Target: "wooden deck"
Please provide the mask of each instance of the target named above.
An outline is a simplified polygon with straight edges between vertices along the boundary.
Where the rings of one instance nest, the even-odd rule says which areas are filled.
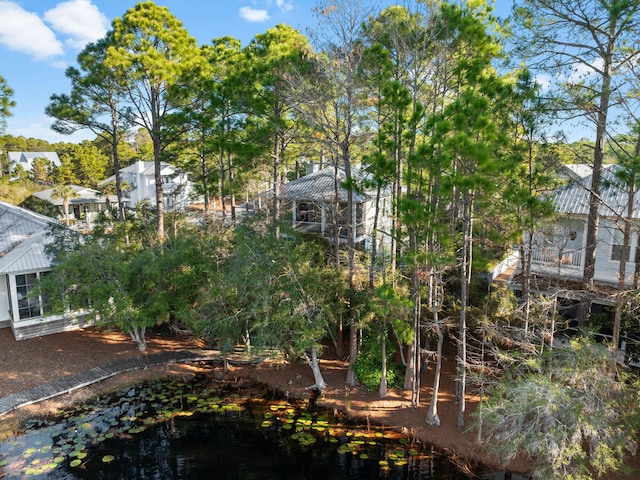
[[[194,349],[162,352],[115,361],[89,370],[81,373],[67,376],[43,385],[28,389],[0,398],[0,417],[16,409],[55,397],[109,378],[119,374],[137,370],[144,370],[152,367],[180,363],[187,363],[203,361],[221,361],[225,359],[219,350],[202,350]],[[256,360],[235,351],[226,356],[227,361],[234,364],[249,363]]]

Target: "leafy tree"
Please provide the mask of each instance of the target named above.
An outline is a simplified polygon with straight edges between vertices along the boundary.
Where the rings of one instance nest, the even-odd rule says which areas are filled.
[[[54,173],[55,167],[49,159],[45,157],[38,157],[33,159],[31,167],[31,171],[29,173],[29,178],[33,180],[34,182],[42,185],[46,185],[51,183],[51,178]]]
[[[406,297],[398,294],[391,284],[384,284],[375,289],[374,296],[371,300],[369,305],[371,320],[367,325],[366,332],[367,339],[362,344],[369,346],[365,358],[358,357],[356,364],[356,377],[370,389],[378,387],[379,398],[386,398],[389,385],[396,386],[399,382],[400,374],[390,361],[395,351],[391,342],[389,332],[393,329],[406,322],[413,305]],[[377,385],[373,386],[372,379],[377,379]],[[370,379],[365,382],[364,377]]]
[[[541,479],[589,479],[594,475],[601,477],[612,471],[623,469],[625,454],[634,454],[636,449],[638,422],[638,391],[637,378],[628,377],[619,366],[611,362],[607,348],[583,338],[576,338],[567,348],[548,350],[541,356],[526,357],[515,364],[501,376],[499,383],[490,391],[488,399],[479,411],[484,433],[484,444],[506,465],[516,454],[525,454],[534,460],[533,477]]]
[[[141,350],[145,350],[144,331],[147,325],[140,322],[138,308],[134,303],[130,292],[126,274],[132,252],[118,247],[113,237],[86,237],[80,238],[73,236],[67,231],[61,231],[56,237],[56,241],[50,250],[54,260],[52,272],[42,282],[42,289],[50,300],[52,311],[79,311],[84,310],[96,315],[102,325],[109,326],[116,326],[129,333]]]
[[[113,223],[111,216],[99,216],[92,234],[81,236],[66,228],[57,228],[52,232],[54,241],[46,248],[53,264],[52,272],[42,281],[42,289],[50,300],[52,310],[59,312],[70,311],[85,311],[96,316],[99,325],[109,328],[116,328],[128,333],[142,351],[146,348],[145,332],[148,327],[160,324],[167,320],[168,316],[154,314],[163,310],[151,302],[162,296],[156,290],[145,290],[154,284],[153,270],[156,266],[148,265],[149,271],[143,274],[149,274],[148,284],[141,280],[139,265],[160,257],[152,246],[157,235],[154,225],[155,216],[148,204],[143,203],[123,222]],[[201,260],[194,256],[194,263]]]
[[[636,40],[640,32],[640,5],[637,1],[603,0],[519,0],[514,6],[515,30],[518,53],[526,57],[529,67],[565,79],[557,85],[559,92],[559,102],[558,113],[578,117],[590,123],[595,127],[595,142],[593,150],[593,168],[588,217],[583,282],[587,293],[583,298],[580,320],[583,325],[587,321],[590,309],[589,290],[593,288],[593,281],[601,201],[600,192],[606,139],[610,128],[609,119],[614,91],[624,88],[622,74],[640,58]]]
[[[293,79],[298,98],[295,102],[297,117],[315,131],[335,166],[344,170],[345,178],[343,185],[347,192],[346,210],[347,240],[346,244],[350,293],[355,297],[356,281],[355,225],[354,192],[359,188],[353,176],[353,169],[359,150],[367,139],[365,117],[369,104],[360,73],[364,56],[363,36],[364,32],[363,24],[373,12],[373,8],[357,0],[323,0],[318,2],[314,10],[318,18],[318,27],[311,38],[313,44],[325,53],[313,57],[314,75],[297,76]],[[352,309],[349,335],[350,347],[350,367],[347,373],[347,384],[351,386],[356,384],[353,366],[357,358],[358,344],[358,332],[356,310]],[[336,237],[335,247],[338,254],[339,244]]]
[[[61,165],[56,169],[55,176],[56,183],[73,184],[77,184],[88,187],[94,188],[104,178],[109,166],[109,159],[95,146],[89,142],[84,142],[81,144],[75,144],[70,147],[67,152],[60,155]]]
[[[235,160],[244,138],[243,134],[251,113],[242,97],[249,95],[243,76],[247,75],[246,59],[239,41],[230,37],[215,38],[212,46],[203,46],[202,51],[210,66],[211,86],[205,96],[207,103],[203,113],[208,116],[211,123],[207,148],[210,149],[217,163],[217,172],[211,174],[211,178],[217,180],[217,194],[222,202],[223,216],[226,216],[225,196],[231,195],[231,216],[235,219],[235,189],[234,178],[236,174]],[[203,176],[202,181],[208,181],[208,176]]]
[[[194,99],[184,112],[185,119],[189,124],[189,130],[174,147],[179,150],[178,157],[180,163],[190,174],[189,179],[193,182],[196,192],[203,198],[204,210],[204,215],[208,216],[211,212],[211,206],[219,176],[215,161],[215,155],[216,151],[214,138],[217,115],[213,100],[217,86],[215,73],[219,67],[223,68],[215,59],[211,58],[211,46],[205,45],[200,48],[203,55],[209,63],[209,68],[204,69],[201,75],[195,79],[191,87],[190,92]]]
[[[503,193],[495,204],[495,214],[504,226],[503,237],[505,242],[512,240],[518,244],[522,273],[522,296],[524,331],[528,333],[529,315],[531,303],[531,275],[534,237],[533,232],[554,215],[554,209],[551,200],[546,194],[557,184],[555,175],[560,165],[554,155],[549,155],[545,143],[545,128],[548,123],[549,107],[540,97],[540,85],[535,82],[530,71],[524,69],[516,73],[513,93],[509,109],[511,116],[511,142],[506,145],[506,154],[512,158],[513,167],[505,176],[507,183]]]
[[[178,235],[170,235],[163,245],[152,245],[143,249],[130,259],[126,273],[127,283],[133,303],[137,308],[138,323],[149,326],[168,324],[179,328],[189,316],[191,311],[196,305],[199,290],[209,282],[209,278],[213,275],[210,249],[218,243],[216,237],[209,238],[198,231],[183,227]]]
[[[319,360],[322,350],[322,343],[335,312],[334,297],[344,286],[333,270],[325,265],[322,249],[316,243],[302,242],[294,236],[277,238],[270,232],[265,230],[257,223],[251,226],[246,222],[236,230],[233,240],[233,247],[228,257],[222,261],[218,281],[213,282],[202,291],[203,298],[198,309],[199,319],[193,320],[194,329],[211,342],[218,343],[223,349],[237,343],[242,343],[248,348],[267,348],[282,351],[291,362],[301,358],[312,369],[315,381],[314,387],[322,391],[326,386],[319,367]]]
[[[6,120],[11,114],[11,108],[15,108],[15,102],[11,98],[14,92],[8,85],[5,79],[0,75],[0,133],[3,133],[6,127]]]
[[[153,326],[170,323],[176,326],[189,320],[191,311],[196,307],[199,292],[216,273],[216,255],[220,241],[208,230],[202,231],[183,228],[178,236],[170,236],[162,245],[149,241],[153,218],[147,210],[141,209],[137,213],[105,230],[98,226],[92,235],[79,237],[66,229],[55,232],[55,241],[49,249],[54,265],[52,272],[42,283],[42,288],[50,299],[52,308],[57,311],[86,310],[96,315],[100,324],[108,328],[118,328],[129,333],[141,351],[146,348],[146,329]]]
[[[278,225],[280,218],[280,188],[286,169],[286,149],[292,140],[296,124],[292,118],[293,108],[291,104],[296,95],[291,91],[292,85],[288,80],[292,73],[305,74],[310,68],[310,48],[307,38],[287,25],[279,25],[255,37],[247,49],[253,77],[253,96],[251,108],[252,113],[258,117],[258,122],[265,131],[265,136],[271,139],[273,198],[273,211],[274,225]]]
[[[124,88],[114,71],[105,64],[106,51],[113,39],[110,33],[105,38],[93,44],[89,44],[78,56],[79,69],[70,66],[65,73],[72,83],[71,94],[55,94],[50,97],[51,102],[45,109],[46,113],[57,119],[51,127],[56,131],[65,134],[70,134],[78,130],[87,128],[107,142],[116,182],[116,194],[118,198],[118,208],[120,220],[124,220],[125,216],[120,174],[121,163],[118,148],[125,131],[131,126],[132,110],[124,104]],[[85,171],[86,177],[83,184],[94,187],[103,177],[104,171],[90,172]],[[70,178],[63,181],[70,182]],[[101,170],[105,167],[97,167]]]
[[[469,305],[473,265],[473,248],[476,229],[474,223],[479,211],[493,199],[501,182],[495,182],[511,166],[501,152],[503,145],[508,144],[507,125],[503,120],[508,115],[505,108],[512,92],[510,85],[496,73],[491,64],[499,52],[499,45],[496,38],[489,33],[485,24],[486,6],[480,5],[476,10],[445,4],[442,9],[450,29],[456,34],[456,59],[452,73],[458,84],[450,102],[438,113],[432,116],[428,125],[431,136],[428,152],[432,157],[435,164],[441,166],[446,173],[440,186],[443,192],[448,192],[452,202],[448,207],[455,214],[452,220],[455,234],[459,240],[460,316],[458,328],[458,376],[457,380],[458,422],[459,427],[464,426],[466,375],[467,309]]]
[[[58,184],[78,184],[79,182],[75,171],[75,166],[74,161],[71,155],[66,153],[63,153],[59,156],[60,160],[60,166],[56,169],[55,176],[55,182]]]
[[[161,169],[164,148],[181,135],[185,125],[168,121],[172,114],[176,114],[187,105],[182,102],[190,100],[188,96],[177,94],[180,89],[186,88],[203,65],[201,55],[194,38],[190,36],[180,21],[165,7],[161,7],[149,1],[139,3],[113,22],[112,43],[108,46],[104,65],[114,71],[116,77],[127,93],[127,98],[135,112],[133,119],[137,125],[145,130],[152,139],[155,170],[156,208],[157,232],[159,241],[164,241],[164,206]]]

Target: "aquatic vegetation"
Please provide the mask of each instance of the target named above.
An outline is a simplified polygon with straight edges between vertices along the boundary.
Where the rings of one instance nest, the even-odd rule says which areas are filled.
[[[169,379],[159,380],[128,387],[108,396],[97,398],[93,402],[75,405],[57,416],[31,419],[24,424],[24,433],[0,444],[0,476],[26,478],[47,473],[57,469],[84,470],[93,461],[92,468],[110,464],[118,465],[118,453],[108,448],[121,444],[121,440],[132,439],[149,429],[168,423],[170,429],[174,428],[174,422],[199,416],[222,416],[255,423],[256,428],[274,435],[285,435],[300,449],[312,448],[321,442],[334,446],[336,453],[361,461],[383,457],[379,464],[382,474],[396,467],[403,467],[414,457],[420,457],[418,448],[399,434],[388,429],[365,429],[347,423],[345,418],[332,416],[322,411],[309,411],[306,404],[302,403],[266,399],[253,390],[244,395],[225,383],[214,385],[209,378],[199,378],[189,383]]]
[[[285,431],[292,431],[290,438],[298,442],[303,447],[311,446],[320,441],[336,444],[337,452],[342,455],[351,455],[362,460],[370,458],[373,450],[382,450],[386,459],[380,461],[380,467],[383,473],[389,471],[393,466],[404,467],[412,457],[420,456],[419,450],[411,444],[410,440],[398,433],[381,428],[376,428],[364,430],[355,425],[347,425],[343,418],[330,416],[325,412],[308,411],[294,404],[283,402],[272,402],[265,407],[262,417],[261,427],[271,429],[279,429]]]
[[[26,476],[39,475],[60,466],[79,467],[90,457],[90,449],[108,439],[125,438],[144,432],[147,428],[177,417],[188,417],[196,413],[205,414],[216,413],[223,414],[243,412],[242,402],[247,399],[235,395],[226,402],[213,391],[203,389],[201,383],[209,383],[203,378],[188,384],[168,379],[163,379],[126,388],[107,397],[97,399],[92,403],[76,404],[57,416],[49,418],[33,418],[25,422],[22,434],[0,444],[0,477],[7,475]],[[104,455],[101,462],[110,463],[116,458],[111,455]]]

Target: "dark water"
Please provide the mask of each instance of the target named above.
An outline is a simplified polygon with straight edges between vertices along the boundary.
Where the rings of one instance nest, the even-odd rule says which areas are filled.
[[[227,398],[181,385],[163,383],[121,392],[118,396],[73,411],[60,418],[34,422],[28,426],[25,433],[0,444],[0,478],[13,479],[37,478],[48,479],[151,479],[155,480],[188,479],[260,480],[407,479],[466,479],[471,477],[459,469],[442,454],[385,430],[373,430],[345,424],[344,420],[281,401],[251,401],[234,394]],[[504,473],[475,471],[478,479],[505,479]]]

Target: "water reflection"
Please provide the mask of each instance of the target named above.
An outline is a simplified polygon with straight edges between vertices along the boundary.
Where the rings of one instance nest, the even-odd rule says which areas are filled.
[[[191,384],[163,381],[124,390],[111,398],[98,400],[94,405],[79,407],[59,418],[32,422],[25,434],[0,443],[0,478],[89,479],[152,479],[156,480],[191,479],[331,480],[336,479],[470,479],[443,455],[383,430],[371,431],[344,424],[344,419],[330,417],[324,412],[310,412],[301,406],[275,400],[251,399],[221,388],[212,389],[209,383]],[[482,478],[504,478],[504,474],[474,472]]]

